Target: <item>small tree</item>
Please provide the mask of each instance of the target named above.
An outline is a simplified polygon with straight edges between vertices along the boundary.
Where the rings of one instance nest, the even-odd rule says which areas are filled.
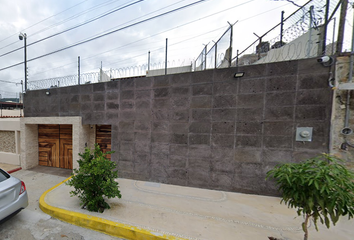
[[[114,152],[103,153],[98,145],[96,143],[93,151],[86,147],[84,153],[79,153],[79,155],[82,159],[78,161],[79,169],[74,169],[72,177],[66,184],[75,188],[70,192],[71,196],[77,196],[81,201],[82,208],[86,208],[90,211],[101,212],[111,207],[105,201],[103,197],[112,198],[116,197],[121,198],[120,192],[118,188],[118,184],[115,180],[118,176],[118,172],[114,170],[117,164],[107,159],[106,155]]]
[[[285,202],[290,208],[297,208],[297,215],[303,215],[305,220],[302,224],[302,228],[304,232],[304,240],[308,240],[308,223],[311,218],[318,232],[317,224],[318,220],[329,229],[331,220],[334,226],[341,216],[348,215],[349,219],[354,217],[354,173],[341,164],[342,160],[327,154],[323,154],[317,157],[309,159],[302,163],[290,163],[278,165],[267,173],[267,180],[270,176],[275,179],[280,192],[282,193],[282,198],[281,202]]]

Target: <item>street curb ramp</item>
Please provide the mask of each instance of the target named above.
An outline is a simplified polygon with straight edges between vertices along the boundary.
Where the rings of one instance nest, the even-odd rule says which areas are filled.
[[[151,231],[137,227],[121,223],[119,223],[93,216],[72,211],[70,211],[56,207],[51,206],[45,202],[45,198],[48,193],[67,181],[72,177],[70,177],[65,180],[44,192],[41,196],[39,200],[39,205],[42,211],[51,216],[60,220],[67,222],[71,224],[90,229],[114,236],[116,237],[134,240],[179,240],[184,239],[173,236]]]

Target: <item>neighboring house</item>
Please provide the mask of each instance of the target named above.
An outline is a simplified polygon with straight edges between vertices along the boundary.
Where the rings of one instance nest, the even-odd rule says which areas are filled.
[[[0,99],[0,118],[18,117],[23,116],[23,105],[24,104],[13,101],[4,101],[7,99]]]
[[[25,108],[24,112],[26,117],[21,121],[21,167],[26,169],[38,165],[68,168],[77,168],[78,154],[87,146],[91,147],[98,141],[106,150],[115,150],[110,159],[118,164],[119,177],[187,186],[272,195],[276,194],[274,182],[265,180],[266,172],[281,162],[297,162],[324,152],[330,152],[330,133],[333,91],[327,82],[331,75],[331,68],[318,63],[316,58],[302,60],[297,60],[175,74],[150,77],[129,79],[44,90],[27,91],[24,97]],[[313,137],[298,140],[298,128],[311,128]],[[244,77],[234,78],[235,72],[244,72]]]
[[[6,99],[2,98],[0,101],[0,163],[4,163],[16,165],[20,165],[20,118],[23,114],[22,109],[22,103],[18,103],[18,99]]]

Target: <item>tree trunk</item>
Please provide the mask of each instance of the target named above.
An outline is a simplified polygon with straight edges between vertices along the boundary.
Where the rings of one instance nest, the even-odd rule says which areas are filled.
[[[305,234],[304,235],[304,240],[308,240],[308,222],[311,216],[310,214],[306,214],[305,221],[304,220],[303,225],[302,227]]]

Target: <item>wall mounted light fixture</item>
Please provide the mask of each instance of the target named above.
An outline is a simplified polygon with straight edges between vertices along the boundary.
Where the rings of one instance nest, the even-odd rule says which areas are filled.
[[[244,76],[245,72],[238,72],[234,74],[234,78],[239,78]]]
[[[330,56],[323,56],[319,58],[318,57],[317,62],[318,62],[322,64],[322,65],[326,67],[330,66],[334,63],[334,59]]]

